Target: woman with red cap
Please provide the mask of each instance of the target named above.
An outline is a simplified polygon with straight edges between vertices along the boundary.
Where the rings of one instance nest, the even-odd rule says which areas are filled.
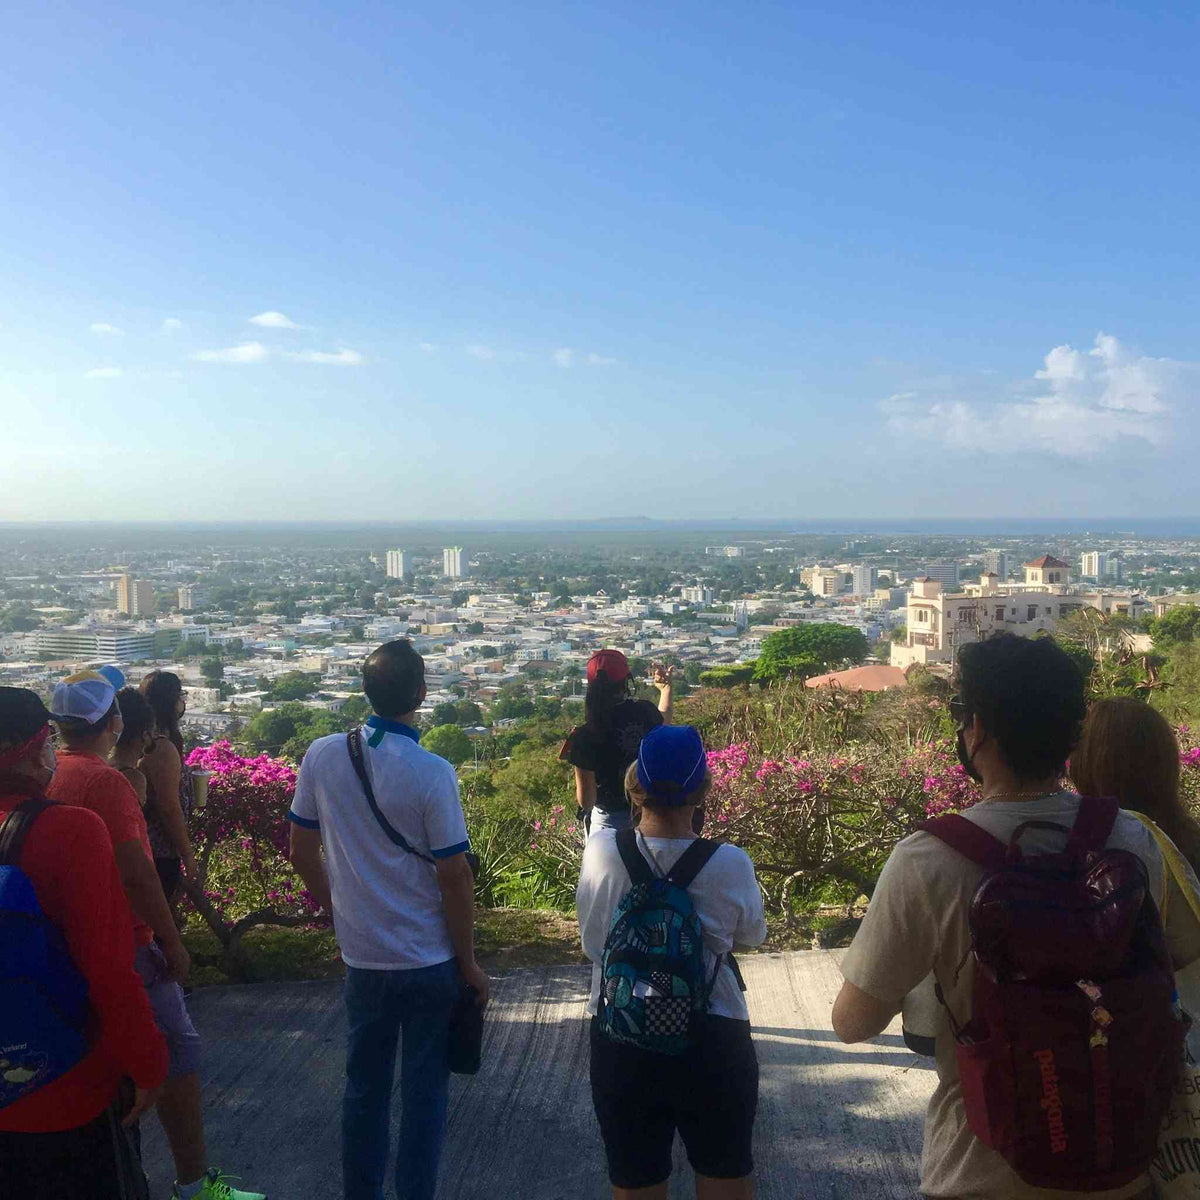
[[[672,668],[655,667],[653,680],[661,695],[657,707],[649,701],[633,699],[630,694],[630,671],[627,657],[616,649],[604,649],[593,654],[587,665],[588,686],[585,698],[586,722],[572,730],[564,744],[560,757],[574,766],[579,814],[589,834],[600,828],[627,829],[631,823],[630,806],[625,794],[624,777],[628,767],[636,758],[641,740],[649,731],[670,720],[672,709]]]

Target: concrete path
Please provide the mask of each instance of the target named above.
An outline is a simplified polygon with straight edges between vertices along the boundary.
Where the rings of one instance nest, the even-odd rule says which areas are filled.
[[[745,956],[742,963],[762,1070],[755,1157],[760,1200],[912,1198],[916,1191],[922,1114],[934,1083],[932,1065],[905,1050],[896,1025],[869,1046],[844,1047],[829,1028],[829,1011],[840,982],[834,951]],[[590,1102],[586,1025],[582,1015],[591,968],[573,966],[512,970],[493,980],[482,1071],[474,1078],[455,1077],[439,1200],[519,1197],[524,1200],[608,1200],[603,1151]],[[278,1200],[339,1200],[340,1192],[339,1118],[344,1046],[340,983],[320,983],[211,988],[192,995],[191,1012],[206,1043],[204,1096],[212,1161]],[[169,1195],[172,1172],[157,1120],[145,1122],[146,1163],[155,1197]],[[671,1198],[695,1195],[679,1145]]]

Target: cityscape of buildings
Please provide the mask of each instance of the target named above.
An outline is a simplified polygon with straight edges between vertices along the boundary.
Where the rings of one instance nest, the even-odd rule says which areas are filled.
[[[772,631],[806,622],[832,622],[860,629],[872,649],[871,662],[948,671],[957,647],[1004,629],[1028,635],[1049,629],[1082,607],[1139,620],[1194,597],[1200,582],[1200,541],[1125,542],[1100,546],[1053,538],[1055,553],[1015,537],[999,547],[968,539],[761,537],[721,546],[688,539],[596,547],[585,538],[545,547],[534,536],[519,545],[480,535],[478,546],[308,544],[299,532],[284,546],[245,538],[236,544],[159,541],[143,546],[57,544],[53,538],[0,538],[0,682],[48,690],[65,672],[103,663],[119,665],[133,680],[156,666],[170,666],[186,681],[189,725],[198,736],[217,736],[274,702],[269,685],[285,673],[304,672],[314,684],[302,703],[336,712],[358,690],[363,659],[378,643],[404,635],[426,657],[430,707],[463,695],[486,704],[516,682],[535,695],[554,684],[567,701],[581,701],[580,678],[587,659],[600,646],[617,646],[633,657],[707,669],[754,660]]]

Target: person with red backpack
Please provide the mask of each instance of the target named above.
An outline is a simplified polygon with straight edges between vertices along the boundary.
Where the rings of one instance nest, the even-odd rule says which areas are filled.
[[[134,1200],[145,1196],[145,1179],[129,1129],[150,1105],[167,1074],[167,1048],[134,965],[132,921],[107,828],[94,812],[46,800],[44,788],[56,769],[49,714],[37,695],[25,689],[0,687],[0,1196],[36,1200]]]
[[[1187,1021],[1175,996],[1173,971],[1200,959],[1200,923],[1182,897],[1168,903],[1181,886],[1200,890],[1194,874],[1175,880],[1149,831],[1113,800],[1080,796],[1063,787],[1062,776],[1085,716],[1085,682],[1075,662],[1051,640],[1002,635],[962,647],[958,657],[958,693],[951,701],[962,768],[982,785],[983,800],[964,812],[932,821],[898,845],[885,865],[862,925],[842,963],[844,982],[833,1009],[833,1029],[847,1044],[867,1040],[883,1032],[909,992],[933,971],[940,1009],[934,1032],[938,1084],[926,1114],[920,1192],[929,1197],[1036,1198],[1088,1195],[1113,1200],[1152,1195],[1148,1170],[1173,1084],[1178,1076]]]

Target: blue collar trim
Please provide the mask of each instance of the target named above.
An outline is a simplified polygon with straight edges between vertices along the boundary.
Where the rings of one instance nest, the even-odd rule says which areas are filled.
[[[414,741],[419,743],[420,737],[419,731],[404,723],[383,718],[376,715],[373,715],[366,720],[366,725],[375,731],[380,741],[383,734],[392,733],[407,737]],[[378,744],[375,738],[371,738],[371,744]]]

